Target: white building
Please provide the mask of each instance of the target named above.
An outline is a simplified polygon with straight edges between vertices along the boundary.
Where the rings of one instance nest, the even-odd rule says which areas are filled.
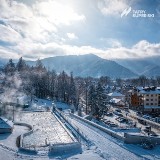
[[[152,87],[147,87],[143,88],[143,89],[139,91],[139,96],[141,97],[141,101],[142,100],[140,105],[143,106],[145,112],[146,111],[152,111],[152,112],[156,111],[160,111],[160,88]]]

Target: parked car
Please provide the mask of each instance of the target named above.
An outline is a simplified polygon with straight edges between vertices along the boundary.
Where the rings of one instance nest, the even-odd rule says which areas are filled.
[[[152,117],[148,115],[143,115],[142,118],[150,120]]]
[[[142,114],[142,112],[138,111],[136,113],[137,116],[141,116]]]
[[[128,119],[120,117],[115,120],[119,121],[121,123],[127,123],[128,121]]]
[[[104,123],[108,125],[112,122],[108,120],[105,120]]]
[[[118,125],[112,122],[112,123],[109,124],[110,127],[118,127]]]
[[[160,117],[155,117],[155,122],[160,123]]]
[[[23,108],[28,108],[29,106],[29,104],[24,104]]]
[[[145,132],[150,133],[151,131],[151,126],[146,126],[144,130]]]
[[[114,113],[110,112],[105,114],[107,115],[105,116],[110,116],[110,117],[114,115],[112,114]]]
[[[113,113],[118,116],[122,117],[124,116],[120,113],[116,111]]]
[[[149,119],[154,122],[156,122],[156,119],[154,118]]]
[[[149,149],[150,150],[154,148],[155,147],[153,143],[149,142],[144,142],[143,144],[142,142],[142,147],[145,149]]]
[[[34,102],[37,103],[39,101],[36,99],[34,99]]]
[[[128,119],[122,118],[121,118],[119,122],[122,123],[127,123],[128,121]]]
[[[117,109],[114,111],[122,113],[121,109]]]

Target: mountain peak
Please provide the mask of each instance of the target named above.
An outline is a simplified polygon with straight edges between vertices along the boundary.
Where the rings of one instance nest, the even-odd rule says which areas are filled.
[[[71,72],[73,72],[75,76],[79,76],[86,77],[90,76],[93,77],[108,76],[112,78],[125,78],[134,77],[137,75],[133,73],[133,72],[126,68],[120,65],[113,61],[103,59],[98,56],[94,54],[90,53],[91,54],[81,55],[73,55],[59,56],[47,58],[41,60],[42,62],[46,67],[46,68],[53,69],[59,73],[63,71],[63,70],[67,72],[68,74]]]

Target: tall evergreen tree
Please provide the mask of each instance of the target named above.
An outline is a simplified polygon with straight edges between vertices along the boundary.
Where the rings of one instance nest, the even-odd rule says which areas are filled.
[[[99,81],[101,84],[101,85],[105,86],[111,83],[111,81],[110,77],[106,76],[101,76],[99,80]]]
[[[69,101],[69,86],[68,79],[68,75],[63,71],[64,72],[60,73],[57,79],[57,84],[58,82],[57,87],[57,95],[59,99],[63,101],[68,103]]]
[[[103,88],[99,82],[96,88],[96,116],[98,120],[103,114],[106,109],[106,103],[105,105],[106,101],[106,96]]]
[[[47,72],[46,67],[45,69],[45,65],[44,67],[43,64],[41,60],[39,58],[36,62],[36,66],[34,67],[37,73],[40,74],[44,74],[42,73]]]
[[[94,85],[90,85],[88,93],[88,106],[90,113],[90,114],[94,115],[96,112],[96,93],[95,86]]]
[[[13,75],[15,71],[15,64],[14,64],[12,59],[9,59],[9,61],[4,68],[5,73],[8,75]]]
[[[49,88],[50,92],[50,96],[52,99],[55,98],[56,86],[56,79],[57,75],[55,71],[53,69],[50,74],[50,84]]]
[[[73,76],[73,74],[71,71],[70,77],[69,90],[69,99],[70,103],[76,105],[76,88]]]
[[[24,71],[27,67],[26,63],[25,62],[22,58],[23,57],[21,57],[18,62],[16,66],[16,70],[19,71]]]

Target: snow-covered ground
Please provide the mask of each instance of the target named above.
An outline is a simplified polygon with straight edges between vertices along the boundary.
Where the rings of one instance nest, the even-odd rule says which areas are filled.
[[[28,102],[29,106],[29,108],[26,108],[26,110],[31,111],[44,111],[52,109],[52,107],[53,105],[51,100],[45,99],[34,98],[31,102]]]
[[[60,102],[55,102],[56,108],[64,110],[71,109],[71,106],[68,105],[64,103]]]
[[[119,140],[113,138],[107,134],[92,126],[74,118],[70,118],[72,124],[78,127],[80,131],[82,131],[98,148],[105,159],[124,160],[128,159],[131,160],[140,160],[145,159],[156,160],[160,159],[160,146],[157,146],[155,149],[151,150],[146,150],[137,145],[127,144],[125,144]]]
[[[51,107],[52,105],[52,101],[47,99],[43,99],[35,98],[32,102],[33,106],[35,104],[39,107],[45,107],[43,108],[47,107]]]
[[[28,128],[22,126],[18,126],[16,125],[14,129],[13,134],[4,134],[0,135],[0,143],[2,146],[0,145],[0,160],[29,160],[33,159],[38,160],[47,160],[51,159],[58,160],[66,159],[71,160],[77,159],[78,160],[85,160],[83,159],[90,160],[88,159],[97,160],[103,160],[103,158],[98,155],[97,152],[100,152],[96,149],[98,148],[94,148],[90,150],[85,150],[82,154],[78,154],[74,156],[70,156],[68,155],[69,158],[60,156],[56,157],[53,157],[46,155],[41,154],[41,153],[37,155],[31,155],[28,153],[25,154],[25,153],[18,152],[18,149],[16,145],[16,138],[20,135],[24,133],[28,132]],[[54,139],[54,135],[55,137],[54,131],[52,135]],[[23,113],[22,116],[24,117]],[[43,149],[42,152],[43,154]]]
[[[26,160],[32,159],[30,158],[34,156],[27,156],[19,153],[18,150],[19,152],[17,145],[16,146],[16,141],[18,136],[27,132],[28,132],[29,129],[27,127],[16,125],[14,125],[14,128],[12,134],[0,134],[0,160],[19,160],[24,158]]]
[[[97,150],[96,149],[94,150],[89,150],[85,151],[81,154],[76,154],[78,155],[73,156],[66,158],[68,157],[64,157],[64,158],[60,156],[56,157],[52,157],[37,155],[38,156],[32,155],[27,155],[19,153],[14,152],[4,149],[0,147],[0,160],[52,160],[50,159],[55,160],[105,160],[105,159],[101,157],[97,154]]]
[[[72,124],[82,132],[92,143],[92,144],[87,151],[87,147],[83,147],[83,151],[82,154],[78,154],[73,156],[67,157],[57,156],[59,157],[51,157],[47,155],[43,155],[43,150],[37,155],[31,155],[18,152],[17,153],[18,149],[15,144],[16,137],[23,133],[27,131],[27,128],[18,126],[14,129],[16,129],[16,133],[12,135],[8,136],[3,135],[0,139],[0,143],[3,143],[3,145],[0,145],[0,160],[14,160],[12,159],[21,160],[29,160],[33,159],[38,160],[46,160],[53,159],[58,160],[62,159],[75,160],[101,160],[105,159],[110,160],[160,160],[160,146],[158,146],[152,150],[146,150],[142,148],[142,147],[138,145],[126,144],[119,140],[114,138],[100,130],[75,118],[69,116],[68,112],[66,112],[68,117]],[[31,137],[26,137],[30,139],[29,142],[26,138],[27,143],[33,144],[36,141],[41,144],[45,144],[46,136],[45,138],[44,134],[49,134],[47,138],[49,140],[55,140],[56,136],[55,132],[64,133],[57,130],[51,130],[58,123],[54,121],[54,115],[48,114],[49,112],[28,112],[28,115],[21,113],[19,119],[23,122],[29,123],[34,126],[35,135]],[[63,108],[69,108],[71,107],[59,102],[58,105]],[[41,134],[37,134],[40,130],[44,133]],[[34,115],[39,113],[41,113],[44,115]],[[64,137],[57,136],[59,139]],[[4,148],[8,145],[8,149]],[[38,103],[37,107],[40,105]]]
[[[9,133],[5,134],[0,134],[0,144],[2,144],[9,147],[10,148],[16,150],[18,150],[18,148],[16,144],[16,141],[17,137],[21,135],[22,134],[26,133],[29,129],[27,127],[16,125],[14,125],[14,128],[12,134]]]
[[[84,151],[82,154],[79,154],[71,157],[66,160],[104,160],[104,158],[99,155],[97,149],[96,148],[92,148],[94,149]]]
[[[70,143],[74,141],[72,138],[65,129],[60,123],[57,119],[54,114],[51,114],[51,112],[22,112],[16,120],[19,122],[22,122],[27,123],[33,126],[33,133],[32,133],[28,135],[23,138],[23,147],[27,148],[44,146],[49,145],[49,143],[53,144],[64,143]]]

